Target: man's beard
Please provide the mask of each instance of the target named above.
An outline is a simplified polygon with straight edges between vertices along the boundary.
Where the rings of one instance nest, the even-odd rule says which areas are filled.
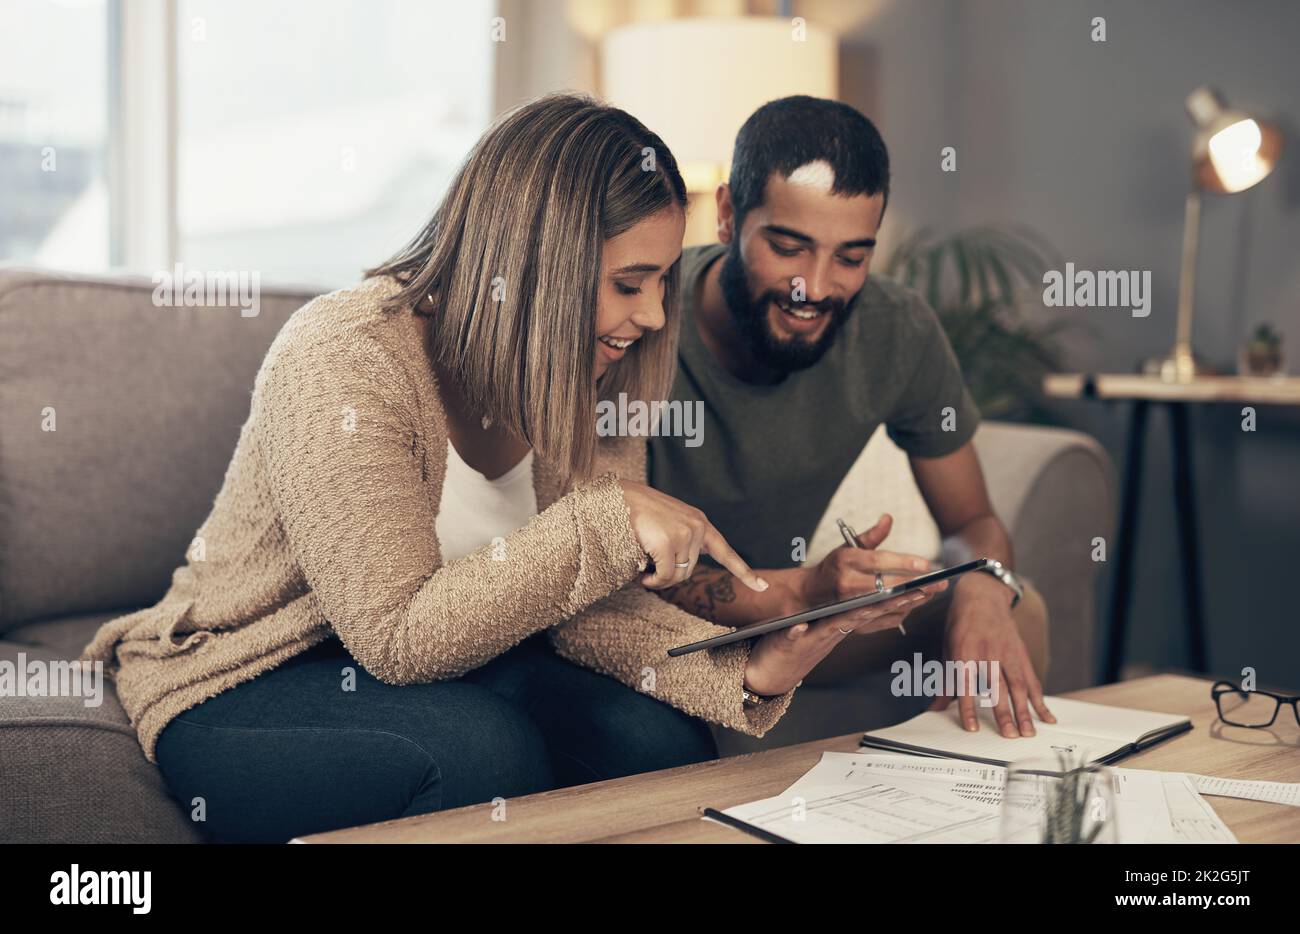
[[[819,361],[829,348],[851,311],[854,303],[831,298],[815,303],[792,303],[788,294],[769,289],[756,298],[750,295],[744,263],[734,240],[729,246],[719,273],[720,286],[737,328],[758,365],[783,375],[810,367]],[[787,302],[793,307],[814,309],[829,314],[830,318],[817,338],[811,341],[798,337],[783,339],[774,334],[768,320],[768,308],[778,301]]]

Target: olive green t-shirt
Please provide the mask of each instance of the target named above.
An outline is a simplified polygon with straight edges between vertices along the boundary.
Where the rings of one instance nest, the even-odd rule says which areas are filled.
[[[911,456],[936,457],[952,453],[972,438],[979,420],[978,410],[966,387],[955,356],[933,310],[914,292],[889,280],[869,276],[834,343],[817,363],[773,385],[746,384],[719,365],[698,334],[694,307],[703,273],[724,255],[723,244],[687,249],[682,262],[683,315],[676,377],[669,397],[685,404],[703,402],[703,426],[691,447],[683,437],[650,437],[649,474],[651,486],[702,509],[727,540],[755,568],[793,567],[794,538],[809,542],[831,498],[879,424],[884,423],[892,440]]]

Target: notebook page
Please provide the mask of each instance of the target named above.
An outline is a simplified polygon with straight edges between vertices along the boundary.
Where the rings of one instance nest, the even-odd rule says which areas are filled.
[[[1187,716],[1154,712],[1136,709],[1115,707],[1059,697],[1045,697],[1048,708],[1056,717],[1059,725],[1066,726],[1074,732],[1115,740],[1115,748],[1135,742],[1147,734],[1189,720]]]
[[[1123,743],[1072,730],[1061,724],[1054,725],[1035,721],[1036,736],[1007,739],[1000,735],[991,712],[980,711],[980,730],[968,733],[960,724],[956,705],[945,711],[927,711],[902,724],[870,732],[869,737],[897,742],[951,756],[968,757],[1005,763],[1032,757],[1045,756],[1054,760],[1058,751],[1077,756],[1083,753],[1089,760],[1106,756],[1121,747]]]
[[[1091,760],[1106,756],[1134,742],[1151,730],[1186,721],[1187,717],[1110,707],[1056,697],[1046,697],[1047,705],[1057,719],[1057,724],[1044,723],[1034,714],[1036,736],[1007,739],[999,734],[992,708],[976,707],[981,729],[974,733],[967,732],[960,724],[958,707],[954,704],[944,711],[927,711],[902,724],[869,733],[870,737],[885,739],[950,755],[1006,762],[1042,755],[1054,758],[1057,750],[1076,755],[1083,753]]]

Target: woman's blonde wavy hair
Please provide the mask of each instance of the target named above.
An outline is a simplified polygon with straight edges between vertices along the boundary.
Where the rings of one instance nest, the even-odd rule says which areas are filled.
[[[390,309],[414,309],[430,318],[430,349],[440,366],[457,376],[473,409],[519,435],[542,457],[576,479],[591,476],[597,451],[596,404],[601,398],[664,399],[672,378],[680,317],[679,264],[667,276],[664,329],[646,333],[627,357],[595,382],[596,321],[603,243],[666,207],[686,205],[686,190],[675,160],[661,139],[628,113],[580,95],[562,94],[537,99],[503,116],[477,142],[427,226],[395,256],[365,274],[393,276],[403,287],[389,300]]]

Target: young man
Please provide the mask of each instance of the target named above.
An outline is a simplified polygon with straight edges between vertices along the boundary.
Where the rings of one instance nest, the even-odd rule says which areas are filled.
[[[867,276],[889,190],[888,154],[870,120],[844,103],[792,96],[766,104],[747,120],[736,138],[730,181],[717,189],[719,244],[689,249],[682,260],[684,313],[673,399],[704,402],[704,444],[688,448],[678,439],[653,437],[649,448],[651,485],[698,507],[771,586],[765,594],[735,586],[730,572],[702,565],[664,595],[683,608],[726,625],[741,625],[875,589],[878,573],[914,576],[929,565],[923,558],[879,550],[891,527],[888,515],[857,538],[862,548],[839,547],[816,566],[796,566],[791,541],[810,539],[836,489],[880,423],[908,455],[914,478],[941,532],[970,556],[988,556],[1012,568],[1011,541],[993,512],[971,440],[980,417],[935,314],[917,295],[887,280]],[[1011,575],[967,574],[939,600],[907,617],[906,632],[865,625],[845,634],[808,681],[833,679],[929,648],[954,661],[998,661],[1001,675],[994,712],[1002,736],[1034,735],[1030,710],[1055,723],[1042,698],[1041,679],[1046,668],[1046,613],[1040,598]],[[965,728],[977,729],[975,696],[957,697]],[[954,698],[938,698],[933,709],[945,708]]]

